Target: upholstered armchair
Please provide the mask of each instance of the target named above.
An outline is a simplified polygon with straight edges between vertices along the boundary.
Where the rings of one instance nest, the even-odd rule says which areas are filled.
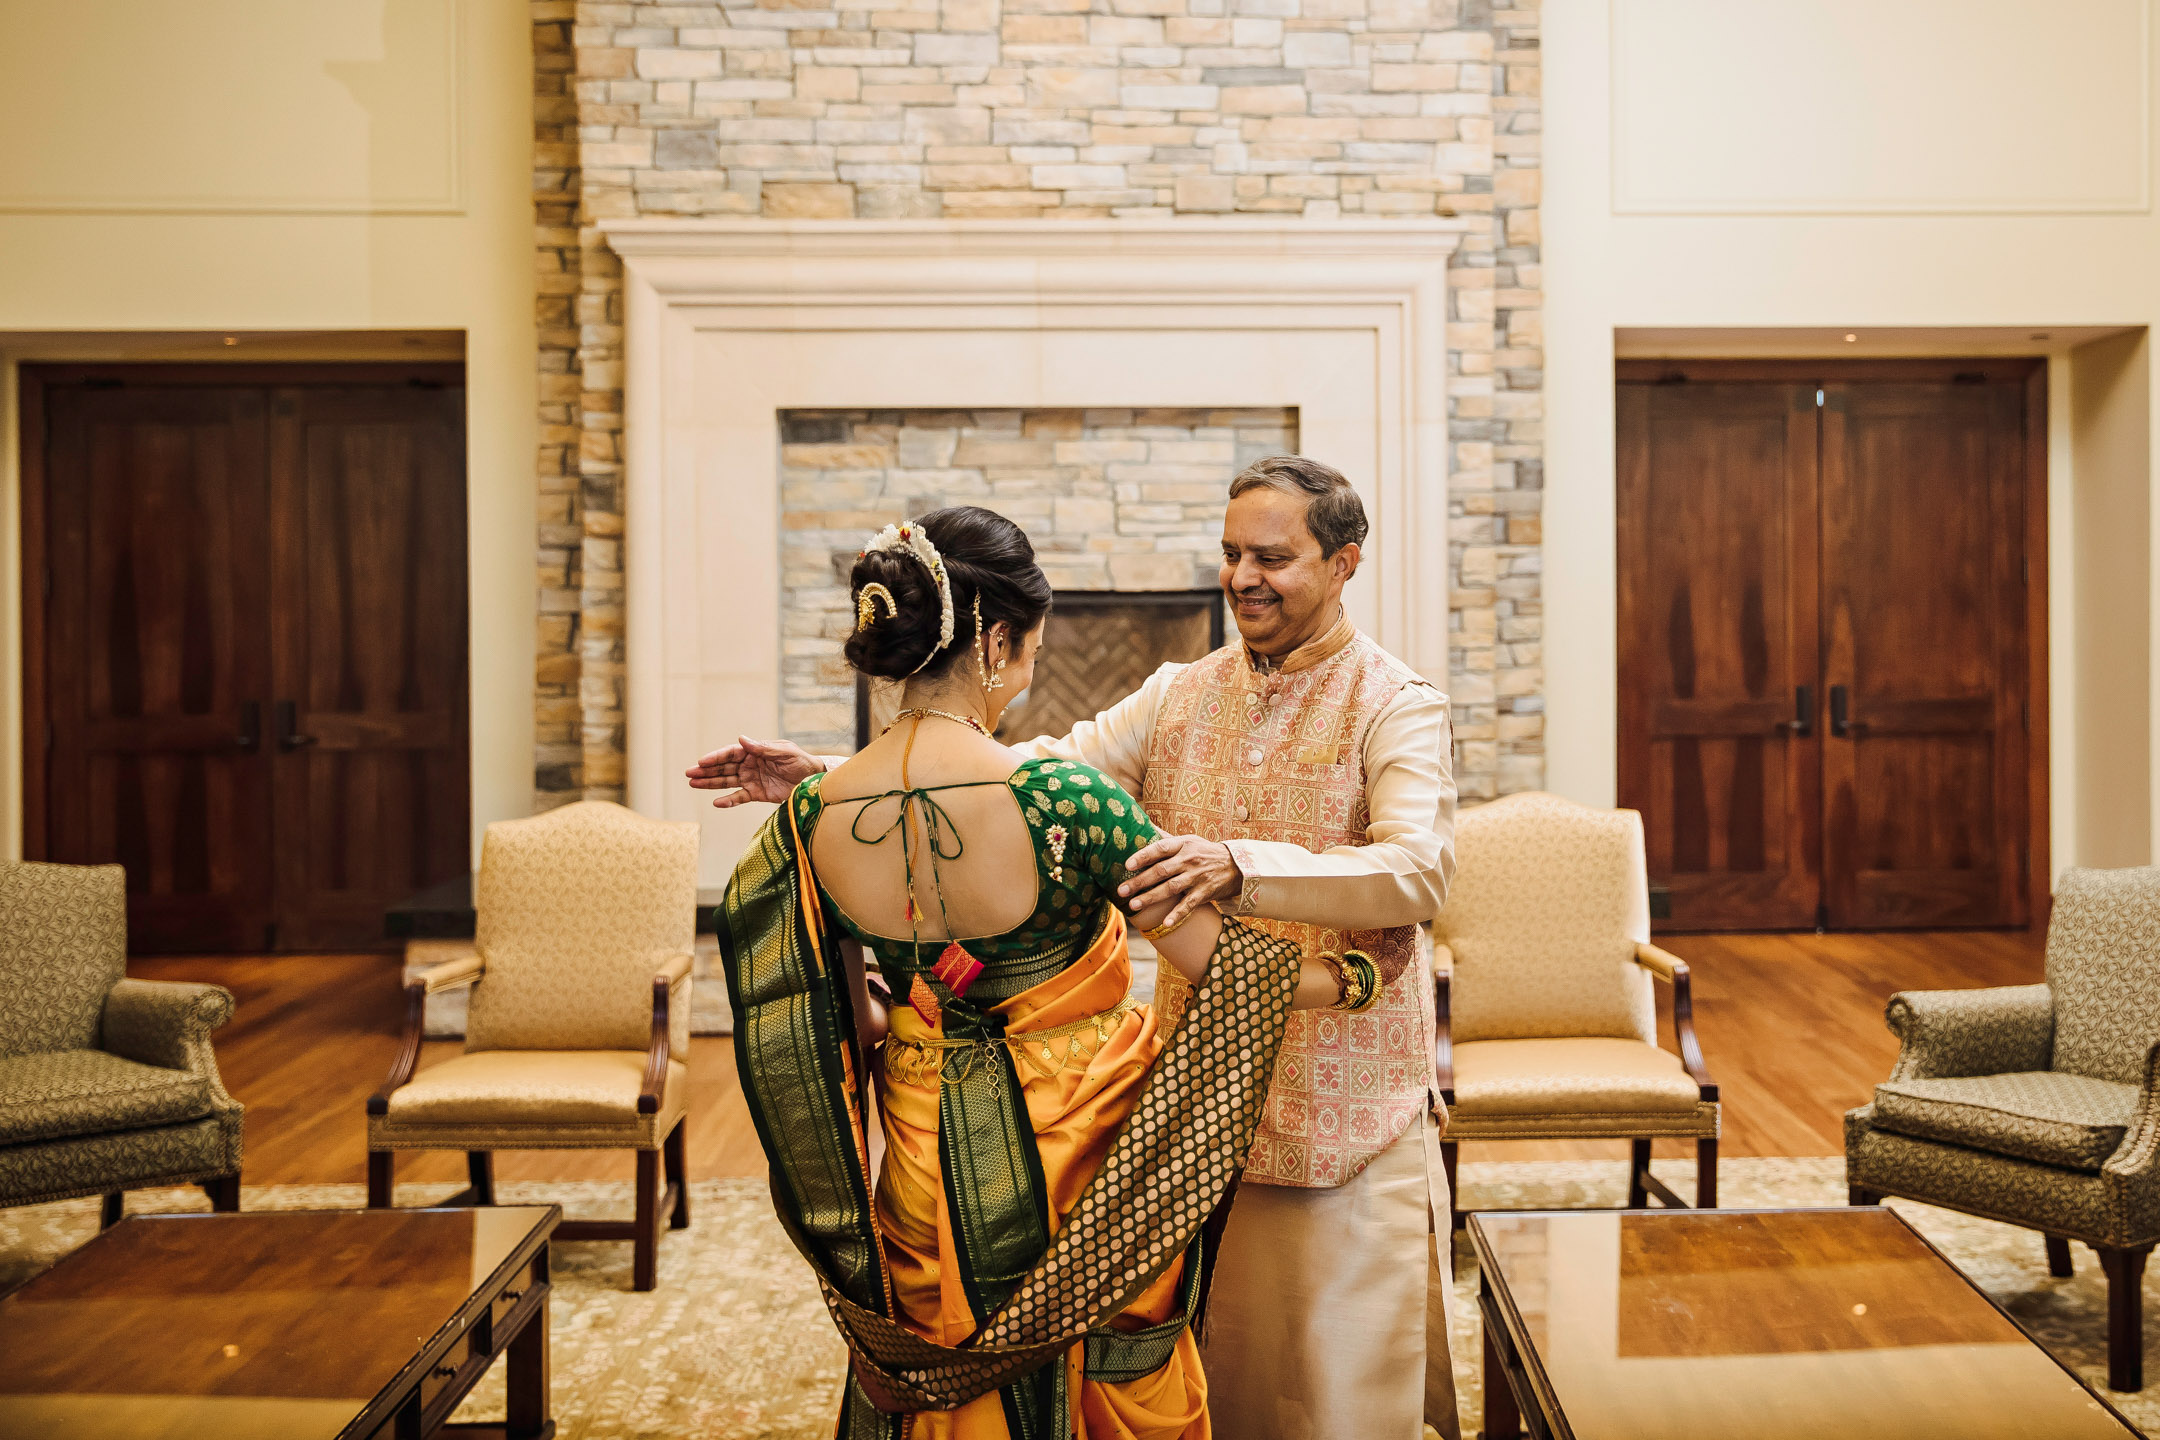
[[[2109,870],[2070,869],[2058,881],[2047,941],[2044,984],[1957,991],[1902,992],[1890,998],[1886,1020],[1902,1046],[1891,1077],[1846,1118],[1846,1156],[1852,1204],[1902,1197],[2042,1231],[2051,1274],[2072,1274],[2070,1240],[2096,1250],[2109,1287],[2109,1387],[2122,1392],[2142,1388],[2142,1279],[2148,1256],[2160,1238],[2160,894],[2160,867]]]
[[[220,1211],[238,1210],[243,1107],[224,1090],[208,1036],[234,1013],[231,993],[212,985],[126,979],[126,895],[123,869],[0,861],[0,989],[9,998],[0,1009],[0,1206],[26,1205],[95,1194],[104,1196],[103,1222],[119,1219],[126,1189],[199,1183]]]
[[[1649,941],[1648,889],[1641,821],[1636,811],[1590,809],[1549,794],[1528,792],[1459,813],[1456,830],[1458,868],[1443,911],[1434,923],[1439,1086],[1450,1117],[1442,1153],[1452,1191],[1461,1141],[1623,1138],[1631,1142],[1628,1205],[1639,1209],[1653,1192],[1669,1206],[1684,1203],[1649,1171],[1651,1144],[1657,1138],[1694,1140],[1698,1152],[1697,1206],[1715,1207],[1720,1106],[1694,1034],[1689,967]],[[1653,986],[1659,980],[1671,987],[1678,1056],[1659,1047]]]
[[[391,1205],[395,1154],[405,1150],[448,1149],[467,1151],[472,1203],[493,1204],[492,1151],[499,1149],[627,1148],[636,1152],[635,1218],[630,1221],[571,1221],[557,1230],[562,1239],[632,1239],[634,1288],[654,1289],[661,1215],[677,1230],[689,1223],[683,1128],[688,1106],[689,993],[697,878],[697,825],[649,820],[613,803],[587,802],[487,827],[477,885],[476,954],[427,970],[408,984],[404,1040],[382,1092],[368,1101],[369,1205]],[[465,1052],[416,1072],[427,994],[472,985]]]

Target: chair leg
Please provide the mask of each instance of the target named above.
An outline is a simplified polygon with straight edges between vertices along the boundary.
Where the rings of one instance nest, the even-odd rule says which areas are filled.
[[[1871,1206],[1880,1203],[1882,1196],[1880,1192],[1856,1185],[1848,1185],[1848,1204],[1856,1207]]]
[[[1465,1214],[1459,1203],[1458,1179],[1459,1145],[1455,1142],[1441,1141],[1441,1149],[1444,1171],[1449,1193],[1451,1230],[1459,1230],[1465,1227]]]
[[[392,1208],[395,1151],[377,1150],[368,1153],[368,1208],[375,1209]]]
[[[2119,1392],[2135,1392],[2142,1389],[2142,1278],[2152,1245],[2125,1249],[2097,1248],[2108,1283],[2108,1315],[2109,1389]]]
[[[2059,1278],[2073,1276],[2074,1270],[2069,1240],[2048,1234],[2044,1239],[2049,1272],[2052,1276]]]
[[[668,1185],[674,1188],[674,1203],[669,1222],[671,1229],[686,1229],[690,1222],[690,1205],[686,1169],[686,1141],[687,1119],[678,1122],[665,1141],[663,1149],[664,1172]]]
[[[654,1290],[657,1282],[657,1246],[660,1223],[659,1205],[660,1151],[656,1149],[641,1149],[636,1152],[636,1183],[633,1288],[640,1292]]]
[[[1718,1141],[1713,1138],[1698,1139],[1698,1170],[1696,1192],[1696,1207],[1700,1209],[1717,1209],[1717,1183]]]
[[[119,1222],[124,1212],[124,1192],[112,1192],[102,1196],[101,1209],[100,1230],[107,1229]]]
[[[221,1213],[234,1213],[240,1210],[240,1176],[236,1173],[201,1182],[201,1187],[211,1201],[213,1211]]]
[[[467,1151],[469,1182],[473,1204],[481,1206],[493,1206],[495,1202],[492,1151]]]
[[[1643,1179],[1651,1160],[1651,1141],[1647,1139],[1635,1139],[1630,1142],[1631,1146],[1628,1192],[1626,1204],[1629,1209],[1646,1208],[1648,1203],[1648,1191]]]

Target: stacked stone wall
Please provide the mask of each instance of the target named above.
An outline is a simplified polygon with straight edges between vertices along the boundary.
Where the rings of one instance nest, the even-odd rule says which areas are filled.
[[[621,279],[597,225],[638,215],[803,218],[1084,218],[1272,215],[1487,218],[1451,262],[1451,663],[1463,794],[1476,799],[1541,783],[1543,742],[1539,536],[1541,490],[1538,13],[1477,0],[737,0],[707,4],[534,2],[543,413],[536,803],[622,796]]]

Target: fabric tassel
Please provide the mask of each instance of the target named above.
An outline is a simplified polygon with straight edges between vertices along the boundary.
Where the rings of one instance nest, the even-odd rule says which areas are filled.
[[[942,1007],[934,992],[920,973],[913,978],[909,991],[908,1002],[928,1026],[935,1028],[941,1024]]]
[[[957,943],[949,943],[930,971],[956,998],[964,996],[968,988],[983,971],[984,966]]]

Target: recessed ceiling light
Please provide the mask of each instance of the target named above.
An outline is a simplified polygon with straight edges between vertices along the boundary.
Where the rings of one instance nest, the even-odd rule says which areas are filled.
[[[1857,334],[1853,333],[1848,333],[1843,336],[1844,341],[1848,343],[1856,342],[1858,338]]]

